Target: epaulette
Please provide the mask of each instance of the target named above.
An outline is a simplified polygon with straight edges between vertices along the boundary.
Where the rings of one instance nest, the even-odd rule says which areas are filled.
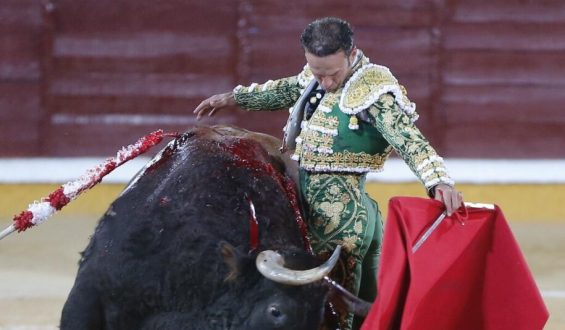
[[[298,83],[301,89],[305,89],[307,87],[314,77],[308,64],[306,64],[303,68],[303,70],[299,73],[297,77]]]
[[[351,77],[345,85],[339,101],[339,106],[342,112],[352,115],[356,114],[369,107],[379,99],[382,94],[391,93],[394,97],[401,110],[411,117],[414,122],[417,118],[415,111],[416,105],[408,99],[406,89],[400,84],[387,67],[369,63],[360,67]]]

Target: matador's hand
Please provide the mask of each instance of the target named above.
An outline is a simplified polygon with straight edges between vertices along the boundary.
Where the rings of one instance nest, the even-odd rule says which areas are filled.
[[[196,108],[193,113],[197,115],[197,120],[207,113],[209,117],[210,116],[214,115],[218,110],[230,106],[235,106],[236,104],[235,98],[233,92],[226,93],[214,95],[201,102]]]
[[[463,200],[462,193],[458,191],[453,187],[445,184],[439,184],[434,187],[434,198],[439,201],[440,201],[445,205],[448,216],[454,213],[457,209],[463,205]]]

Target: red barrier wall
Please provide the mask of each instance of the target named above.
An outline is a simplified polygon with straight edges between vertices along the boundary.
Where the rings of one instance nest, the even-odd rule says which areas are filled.
[[[331,15],[345,18],[355,26],[357,45],[376,63],[388,66],[407,89],[421,116],[418,125],[442,155],[449,157],[512,158],[565,158],[565,110],[565,93],[560,92],[565,83],[565,3],[560,0],[529,1],[521,0],[485,0],[463,1],[408,0],[404,1],[364,0],[355,1],[321,0],[306,1],[242,0],[188,1],[178,0],[2,0],[0,7],[0,156],[105,156],[154,129],[183,130],[196,124],[191,111],[205,96],[229,90],[239,83],[246,84],[298,73],[305,63],[298,39],[303,27],[314,18]],[[235,111],[205,121],[201,124],[227,123],[280,136],[288,112],[252,114]]]

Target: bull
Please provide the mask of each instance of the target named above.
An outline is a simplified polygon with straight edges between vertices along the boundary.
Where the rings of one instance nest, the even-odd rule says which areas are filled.
[[[310,253],[304,224],[301,217],[294,184],[289,175],[295,166],[277,151],[278,140],[269,136],[229,127],[201,128],[191,129],[167,145],[129,184],[101,218],[87,247],[82,253],[76,280],[62,311],[60,329],[258,329],[318,329],[325,315],[324,310],[329,296],[343,297],[339,301],[363,314],[369,309],[326,277],[337,261],[339,249],[324,263]]]

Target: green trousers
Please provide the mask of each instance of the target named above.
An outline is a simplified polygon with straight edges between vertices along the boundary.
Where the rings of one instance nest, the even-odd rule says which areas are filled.
[[[354,294],[367,301],[373,302],[377,294],[376,277],[379,261],[383,229],[382,218],[376,202],[369,197],[365,190],[366,174],[344,173],[319,173],[300,170],[300,181],[301,195],[305,206],[306,220],[308,225],[312,247],[316,254],[326,258],[334,251],[337,245],[342,245],[342,252],[338,264],[332,273],[332,278]],[[354,325],[352,315],[344,315],[342,319],[342,329],[358,328],[363,320],[356,320]]]

